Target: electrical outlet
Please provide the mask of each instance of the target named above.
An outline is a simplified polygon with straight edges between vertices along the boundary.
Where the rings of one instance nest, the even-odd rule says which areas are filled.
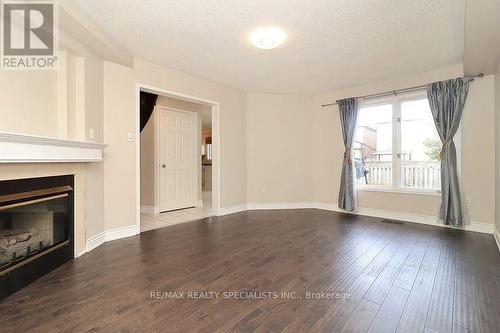
[[[90,128],[89,131],[89,138],[90,140],[94,140],[95,138],[95,132],[93,128]]]
[[[263,193],[267,193],[269,189],[267,185],[266,185],[262,187],[262,191]]]

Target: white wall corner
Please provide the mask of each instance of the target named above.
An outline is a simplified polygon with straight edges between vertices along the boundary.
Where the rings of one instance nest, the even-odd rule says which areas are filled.
[[[61,35],[63,44],[73,46],[75,40],[83,44],[93,52],[101,56],[104,60],[130,67],[134,66],[134,59],[132,55],[101,28],[89,14],[87,10],[92,6],[83,2],[79,2],[72,0],[58,0],[61,28],[65,32]],[[65,37],[69,34],[72,38]]]
[[[154,206],[150,206],[142,205],[140,207],[140,212],[144,214],[155,214],[156,212],[156,210]]]
[[[101,245],[105,242],[105,236],[104,232],[101,232],[91,237],[86,241],[86,246],[85,251],[81,254],[79,256],[83,255],[84,253],[89,252],[93,250]]]
[[[247,205],[245,204],[241,204],[239,205],[223,207],[222,207],[219,209],[218,216],[222,216],[236,213],[244,211],[248,210],[247,209]]]
[[[496,227],[495,225],[493,235],[495,239],[497,246],[500,252],[500,235],[499,231]]]
[[[105,242],[116,240],[129,237],[134,236],[138,234],[137,228],[136,224],[131,226],[117,228],[105,231]]]
[[[140,232],[135,225],[130,226],[108,230],[97,234],[97,235],[93,236],[86,241],[86,246],[85,250],[75,255],[76,259],[77,258],[88,252],[89,252],[95,249],[106,242],[116,240],[133,236],[138,235]]]
[[[85,249],[80,252],[75,252],[74,257],[76,259],[82,256],[86,253],[87,253],[87,250]]]

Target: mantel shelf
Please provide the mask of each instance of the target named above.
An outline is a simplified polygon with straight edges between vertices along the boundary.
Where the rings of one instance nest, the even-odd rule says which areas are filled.
[[[0,163],[32,163],[41,162],[46,163],[51,162],[55,163],[68,162],[97,162],[102,161],[103,157],[102,152],[104,144],[100,143],[55,138],[31,135],[4,132],[0,132]]]

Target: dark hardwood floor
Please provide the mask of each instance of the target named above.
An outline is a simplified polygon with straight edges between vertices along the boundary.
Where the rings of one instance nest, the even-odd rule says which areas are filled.
[[[247,212],[193,222],[150,231],[135,237],[107,243],[82,257],[66,264],[0,303],[0,332],[72,332],[91,331],[114,332],[214,332],[218,331],[293,332],[500,332],[500,255],[493,237],[489,235],[407,223],[394,223],[377,219],[317,210],[288,210]],[[220,292],[219,296],[211,299],[194,299],[190,291]],[[161,292],[186,292],[176,299]],[[230,297],[229,292],[239,292],[240,299]]]

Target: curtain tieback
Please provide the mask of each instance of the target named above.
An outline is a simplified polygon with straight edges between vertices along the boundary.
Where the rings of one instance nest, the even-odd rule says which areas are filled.
[[[441,160],[443,160],[446,147],[448,145],[452,142],[453,138],[448,138],[450,139],[446,139],[445,142],[443,142],[441,150],[439,154],[440,161]]]
[[[352,164],[351,155],[351,149],[347,148],[346,147],[344,154],[344,160],[348,160],[347,161],[350,166]]]

